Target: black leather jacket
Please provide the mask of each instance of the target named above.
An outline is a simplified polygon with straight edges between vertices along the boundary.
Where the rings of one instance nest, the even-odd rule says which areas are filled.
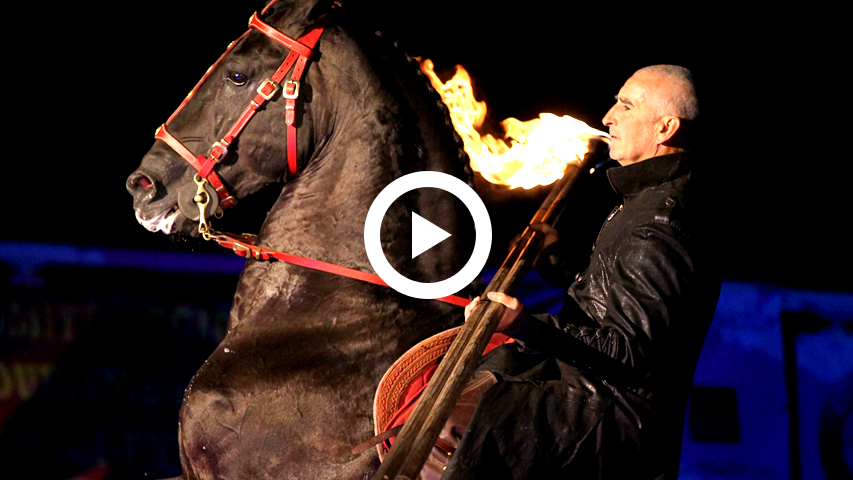
[[[707,235],[701,191],[693,180],[693,154],[681,153],[652,158],[629,166],[611,168],[607,173],[612,187],[623,196],[623,203],[607,217],[594,246],[587,269],[575,276],[563,258],[560,241],[543,252],[545,276],[570,282],[562,311],[557,315],[523,313],[506,333],[517,339],[520,346],[505,346],[488,354],[480,368],[494,370],[503,381],[485,396],[471,429],[487,428],[503,459],[512,452],[507,468],[511,478],[548,478],[592,469],[599,472],[578,478],[635,478],[644,471],[653,478],[663,473],[674,475],[677,471],[686,402],[699,353],[716,307],[720,286]],[[444,478],[478,478],[482,475],[505,475],[501,471],[482,470],[482,462],[490,453],[464,444],[491,441],[481,435],[471,435],[470,441],[465,437]],[[522,418],[531,402],[530,419]]]
[[[552,325],[630,368],[616,374],[630,375],[629,386],[649,397],[679,393],[686,397],[701,347],[715,310],[720,286],[708,240],[706,220],[707,205],[695,204],[690,153],[681,153],[652,158],[629,166],[613,168],[607,171],[612,187],[624,197],[624,203],[613,210],[602,227],[586,270],[578,274],[567,290],[568,297],[559,315],[527,315],[514,325],[509,334],[523,341],[535,351],[538,346],[547,351],[551,348],[540,343],[543,330],[530,328],[533,319]],[[560,244],[554,244],[542,255],[547,261],[539,268],[549,270],[551,278],[573,276],[560,256]]]

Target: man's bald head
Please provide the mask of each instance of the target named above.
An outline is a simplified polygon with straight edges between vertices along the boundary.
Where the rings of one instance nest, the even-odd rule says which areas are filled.
[[[602,120],[604,125],[608,127],[611,137],[610,156],[624,165],[661,155],[681,151],[685,148],[687,125],[698,117],[698,103],[690,73],[686,68],[673,65],[655,65],[638,70],[625,83],[616,96],[616,102]]]
[[[660,64],[645,67],[636,71],[633,75],[648,75],[656,77],[660,80],[661,87],[650,93],[655,97],[654,101],[658,116],[672,115],[690,121],[695,120],[699,114],[699,107],[696,92],[691,73],[687,68],[677,65]]]

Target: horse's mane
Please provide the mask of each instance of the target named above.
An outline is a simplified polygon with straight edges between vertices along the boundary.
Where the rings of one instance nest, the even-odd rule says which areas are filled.
[[[411,69],[413,69],[421,84],[426,90],[428,98],[432,101],[428,103],[435,110],[436,114],[444,117],[444,124],[447,128],[445,130],[451,137],[450,141],[456,146],[457,152],[457,157],[462,164],[465,175],[464,179],[470,187],[474,189],[473,176],[473,171],[470,166],[470,161],[468,156],[464,149],[464,142],[453,127],[448,107],[441,98],[440,94],[436,91],[428,77],[423,73],[418,59],[409,55],[399,40],[393,39],[388,37],[381,31],[377,31],[376,36],[387,42],[396,50],[398,54],[404,57]]]
[[[421,96],[426,99],[422,106],[428,110],[418,114],[427,114],[434,120],[430,125],[439,127],[434,132],[440,141],[454,149],[452,154],[462,165],[464,174],[460,178],[473,188],[473,173],[469,164],[469,158],[464,149],[462,140],[453,127],[448,109],[426,75],[421,71],[419,60],[408,53],[403,42],[388,33],[372,18],[368,9],[359,9],[357,5],[348,5],[335,11],[332,15],[331,22],[341,26],[353,37],[366,52],[376,54],[397,73],[401,88],[412,87],[413,91],[408,93]],[[322,15],[318,10],[313,10],[311,16]],[[412,101],[412,96],[407,95],[413,107],[418,107]],[[409,83],[405,83],[409,79],[413,80]]]

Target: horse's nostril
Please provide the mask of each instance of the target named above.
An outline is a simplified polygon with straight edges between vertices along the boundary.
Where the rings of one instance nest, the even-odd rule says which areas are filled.
[[[126,187],[129,193],[135,197],[144,196],[151,196],[156,191],[157,187],[154,179],[150,176],[137,170],[129,176],[126,181]]]
[[[132,176],[130,180],[131,186],[136,187],[141,187],[146,190],[151,189],[154,185],[153,181],[146,175],[138,172]]]

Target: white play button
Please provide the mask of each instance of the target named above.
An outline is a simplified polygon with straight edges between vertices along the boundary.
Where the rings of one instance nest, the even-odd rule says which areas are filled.
[[[492,241],[492,229],[488,211],[477,193],[463,181],[455,177],[444,173],[431,171],[421,171],[405,175],[388,184],[377,196],[369,208],[364,227],[364,248],[372,267],[381,278],[389,286],[402,294],[419,299],[435,299],[454,294],[468,286],[480,273],[487,262]],[[451,194],[463,202],[473,218],[475,229],[475,245],[471,256],[463,268],[448,279],[435,282],[420,282],[409,279],[395,270],[388,261],[383,251],[380,235],[382,221],[393,202],[406,193],[420,188],[438,188]],[[448,233],[419,216],[413,214],[413,237],[412,254],[413,258],[449,237]]]
[[[452,235],[422,217],[416,213],[412,211],[412,259],[451,236]]]

